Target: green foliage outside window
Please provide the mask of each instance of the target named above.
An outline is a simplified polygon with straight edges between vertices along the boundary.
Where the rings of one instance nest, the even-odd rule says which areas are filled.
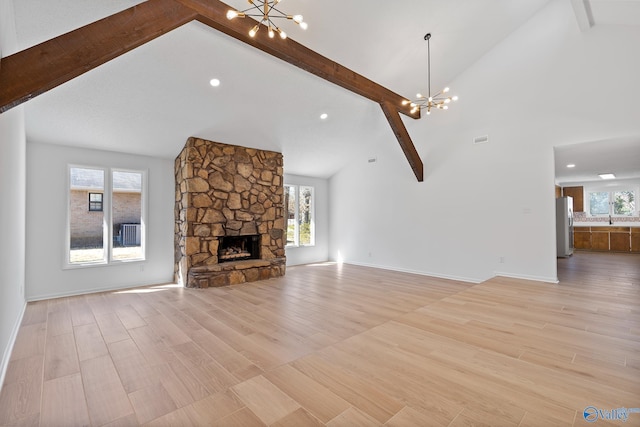
[[[286,244],[289,246],[303,246],[314,245],[313,206],[313,187],[292,185],[285,185],[285,205],[287,208],[287,240]]]
[[[633,215],[635,211],[635,199],[633,191],[620,191],[614,193],[614,203],[613,201],[615,215]]]

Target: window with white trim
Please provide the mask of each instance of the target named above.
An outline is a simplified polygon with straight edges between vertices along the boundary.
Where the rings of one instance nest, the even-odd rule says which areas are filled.
[[[314,187],[310,186],[296,185],[285,185],[285,201],[287,220],[287,246],[311,246],[315,245],[315,229],[314,206]]]
[[[146,196],[146,175],[145,171],[79,166],[68,166],[68,212],[66,248],[66,263],[67,267],[76,266],[101,265],[126,261],[136,261],[145,259],[144,241],[145,217],[144,201]],[[87,210],[87,199],[90,205]]]
[[[630,188],[625,190],[607,191],[589,191],[589,212],[590,216],[633,216],[637,213],[636,205],[636,192]]]

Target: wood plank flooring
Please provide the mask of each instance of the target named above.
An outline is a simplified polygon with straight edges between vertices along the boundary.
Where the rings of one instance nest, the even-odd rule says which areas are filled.
[[[557,285],[498,277],[478,285],[349,265],[322,264],[289,268],[285,277],[224,288],[197,290],[167,285],[28,303],[0,397],[0,425],[59,426],[430,426],[531,426],[640,425],[640,413],[629,413],[627,422],[600,419],[592,425],[583,418],[584,408],[591,406],[601,409],[640,408],[640,255],[618,255],[578,252],[571,258],[557,260],[561,283]]]

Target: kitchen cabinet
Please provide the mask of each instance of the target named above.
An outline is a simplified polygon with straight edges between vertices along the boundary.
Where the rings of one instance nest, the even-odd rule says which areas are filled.
[[[584,189],[581,185],[576,187],[563,187],[562,192],[563,190],[563,196],[567,197],[568,196],[573,198],[573,202],[574,212],[584,212]]]
[[[594,250],[609,251],[609,233],[610,232],[596,228],[592,230],[591,237],[591,241],[592,249]]]
[[[640,227],[638,228],[632,228],[631,231],[631,251],[634,252],[640,252]]]
[[[619,252],[630,252],[630,232],[622,232],[610,231],[610,246],[609,250]]]
[[[591,250],[591,232],[590,227],[574,227],[574,249],[582,249]]]
[[[574,228],[574,248],[579,250],[609,251],[614,252],[640,252],[640,227],[605,226],[593,227],[578,226]]]
[[[609,250],[616,252],[629,252],[631,249],[631,240],[629,232],[624,233],[613,231],[609,235]]]

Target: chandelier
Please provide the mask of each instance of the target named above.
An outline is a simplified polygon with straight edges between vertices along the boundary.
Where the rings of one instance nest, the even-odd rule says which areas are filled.
[[[268,27],[268,34],[270,38],[274,38],[276,32],[278,33],[281,39],[287,39],[287,34],[276,25],[272,20],[278,18],[292,20],[304,30],[308,27],[307,23],[303,21],[302,15],[287,15],[276,8],[276,5],[282,0],[269,0],[265,1],[257,0],[247,0],[252,5],[248,9],[241,11],[230,9],[226,15],[229,20],[236,18],[254,17],[262,19],[249,32],[249,37],[254,37],[262,24]]]
[[[420,110],[426,109],[427,116],[431,113],[431,109],[438,109],[447,110],[450,102],[458,100],[458,96],[449,96],[448,93],[450,89],[446,87],[434,95],[431,94],[430,69],[430,42],[431,34],[427,33],[423,39],[427,41],[428,51],[428,96],[425,96],[420,93],[416,95],[417,99],[413,101],[404,100],[401,104],[405,105],[410,104],[412,114]]]

